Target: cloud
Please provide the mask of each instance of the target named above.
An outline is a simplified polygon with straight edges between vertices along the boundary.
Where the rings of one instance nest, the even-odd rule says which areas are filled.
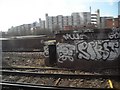
[[[108,0],[108,3],[112,6],[115,0]]]

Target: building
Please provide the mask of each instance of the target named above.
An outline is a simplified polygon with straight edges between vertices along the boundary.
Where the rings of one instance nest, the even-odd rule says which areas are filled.
[[[48,16],[48,14],[46,14],[46,28],[50,30],[51,31],[52,31],[54,26],[54,21],[56,20],[52,20],[56,18],[52,16]]]
[[[59,30],[80,29],[86,27],[91,28],[89,27],[95,28],[93,27],[97,28],[95,27],[99,28],[100,26],[100,11],[99,9],[93,14],[91,14],[91,9],[90,12],[75,12],[68,16],[59,15],[55,16],[48,16],[48,14],[45,14],[46,20],[41,20],[41,18],[39,18],[39,22],[34,22],[30,24],[25,24],[13,27],[8,30],[8,32],[12,33],[13,32],[17,33],[19,35],[24,35],[31,34],[35,32],[37,32],[35,33],[39,32],[40,28],[41,30],[46,29],[47,29],[52,32],[59,31]],[[103,24],[102,27],[104,27]]]
[[[91,24],[94,24],[96,26],[94,27],[100,28],[100,10],[99,9],[93,14],[91,14]]]
[[[40,27],[40,23],[39,23],[36,21],[31,24],[31,28],[33,28]]]
[[[120,15],[118,15],[118,26],[120,29]]]
[[[118,18],[114,18],[110,19],[106,19],[105,23],[106,23],[105,29],[106,28],[118,28]]]
[[[40,29],[45,29],[45,20],[42,20],[39,18]]]
[[[109,17],[100,17],[100,28],[118,28],[119,26],[119,18]]]
[[[89,12],[80,12],[80,25],[84,25],[83,26],[87,25],[91,23],[91,13]]]
[[[79,26],[80,24],[80,14],[78,13],[72,13],[71,15],[73,19],[73,26]]]
[[[106,27],[106,23],[107,19],[113,19],[113,17],[100,17],[100,28],[105,28]]]
[[[41,26],[40,25],[38,22],[34,22],[31,24],[24,24],[17,26],[13,27],[12,25],[12,27],[8,29],[8,34],[17,36],[28,35],[32,34],[33,31],[32,30]]]
[[[61,15],[59,15],[57,16],[58,22],[58,26],[60,30],[63,30],[64,26],[63,25],[63,18],[65,18]]]
[[[73,26],[82,26],[87,25],[91,23],[91,16],[90,12],[82,12],[78,13],[72,13],[71,15],[73,19]]]
[[[48,16],[48,14],[46,14],[46,28],[50,30],[50,31],[54,31],[55,29],[64,30],[65,26],[68,30],[68,27],[71,27],[69,28],[74,27],[86,26],[90,24],[91,24],[91,13],[89,12],[79,12],[81,13],[77,12],[75,13],[73,13],[69,16],[57,15],[59,16]]]

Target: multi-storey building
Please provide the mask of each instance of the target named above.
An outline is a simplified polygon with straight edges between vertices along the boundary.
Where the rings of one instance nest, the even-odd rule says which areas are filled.
[[[120,29],[120,15],[118,15],[118,26]]]
[[[64,26],[68,25],[68,16],[64,16],[63,19],[63,25],[66,25]]]
[[[95,14],[91,14],[91,10],[90,12],[75,12],[73,13],[69,16],[57,15],[59,16],[48,16],[48,14],[45,15],[46,19],[47,20],[43,20],[39,19],[39,24],[38,22],[34,22],[31,24],[24,24],[19,26],[13,27],[12,26],[11,31],[17,31],[20,35],[23,32],[27,32],[27,33],[31,31],[32,32],[36,31],[34,30],[43,29],[47,29],[51,31],[52,32],[58,30],[64,30],[73,29],[77,29],[87,27],[93,26],[94,28],[95,24],[97,28],[98,27],[99,29],[100,25],[100,12],[98,9]]]
[[[50,31],[54,31],[53,30],[56,24],[56,19],[57,21],[56,17],[50,16],[49,17],[47,13],[46,16],[46,28],[50,30]]]
[[[82,26],[86,25],[85,26],[91,23],[91,16],[90,12],[80,12],[80,25],[84,25]]]
[[[40,27],[40,22],[39,24],[36,20],[36,22],[34,22],[31,24],[31,28]]]
[[[72,16],[68,16],[68,25],[73,25],[73,17]]]
[[[118,28],[118,18],[114,18],[110,19],[106,19],[106,24],[105,28]]]
[[[100,10],[99,9],[93,14],[91,14],[91,23],[93,24],[98,28],[100,28]]]
[[[60,15],[56,16],[52,17],[54,16],[48,16],[48,14],[46,14],[46,28],[51,30],[52,32],[55,28],[56,30],[56,27],[60,29],[61,30],[65,29],[63,28],[67,26],[68,28],[69,26],[72,27],[70,26],[76,27],[85,26],[91,23],[91,16],[90,12],[83,12],[77,13],[79,12],[75,13],[72,13],[71,16],[64,16]]]
[[[8,28],[8,33],[11,33],[13,35],[28,35],[32,34],[33,31],[31,31],[37,27],[40,27],[40,24],[37,22],[35,22],[31,24],[25,24],[13,27],[13,25],[9,30]]]
[[[40,29],[45,29],[45,20],[41,20],[41,18],[39,18]]]
[[[71,15],[73,19],[73,26],[79,26],[80,24],[80,14],[78,13],[72,13]]]
[[[100,28],[106,28],[106,23],[107,19],[113,19],[113,17],[100,17]]]
[[[60,30],[63,30],[63,16],[62,15],[58,15],[57,17],[58,21],[58,26]]]
[[[100,17],[100,28],[118,28],[119,27],[119,23],[117,22],[119,22],[119,18],[109,17]]]

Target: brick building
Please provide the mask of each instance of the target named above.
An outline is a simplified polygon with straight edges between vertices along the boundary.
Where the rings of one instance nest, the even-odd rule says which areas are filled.
[[[120,15],[118,15],[118,26],[120,29]]]
[[[118,26],[120,29],[120,0],[118,3]]]
[[[118,18],[115,18],[111,19],[106,19],[106,23],[105,21],[106,25],[105,28],[118,28]]]

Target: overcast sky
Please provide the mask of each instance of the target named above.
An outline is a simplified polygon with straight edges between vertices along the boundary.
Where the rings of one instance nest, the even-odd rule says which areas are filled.
[[[90,5],[92,9],[92,12],[95,12],[95,10],[100,9],[100,15],[103,16],[112,16],[117,17],[118,13],[118,3],[116,2],[120,1],[120,0],[0,0],[0,31],[6,31],[12,26],[18,26],[24,24],[28,24],[36,21],[40,18],[44,20],[45,20],[45,13],[49,13],[47,14],[51,16],[64,15],[71,15],[72,12],[83,12],[90,11],[89,9]]]

